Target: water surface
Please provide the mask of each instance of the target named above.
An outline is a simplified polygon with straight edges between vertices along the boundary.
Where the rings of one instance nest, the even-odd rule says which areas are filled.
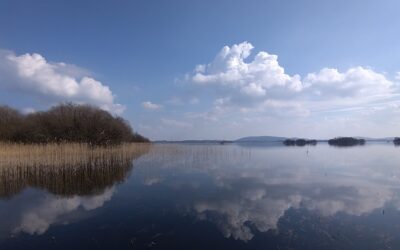
[[[128,166],[108,166],[92,168],[56,169],[25,168],[0,170],[0,249],[400,249],[400,149],[390,144],[380,144],[343,148],[331,147],[325,144],[302,147],[286,147],[278,145],[233,145],[154,145],[149,152],[133,160],[133,164]]]

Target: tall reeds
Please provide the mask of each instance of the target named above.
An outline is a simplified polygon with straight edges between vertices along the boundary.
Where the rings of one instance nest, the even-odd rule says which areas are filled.
[[[20,192],[27,187],[34,187],[47,190],[52,193],[65,196],[76,195],[89,195],[101,193],[106,188],[124,180],[132,168],[134,160],[149,151],[150,144],[142,143],[130,143],[113,146],[103,147],[93,147],[87,144],[72,143],[58,144],[20,144],[0,143],[0,198],[8,198]]]
[[[6,143],[0,143],[0,167],[27,167],[31,166],[52,167],[61,167],[89,165],[95,166],[100,165],[113,165],[122,164],[131,161],[133,157],[147,152],[149,148],[149,144],[143,143],[126,143],[119,145],[103,147],[99,146],[94,147],[86,143],[32,144]]]

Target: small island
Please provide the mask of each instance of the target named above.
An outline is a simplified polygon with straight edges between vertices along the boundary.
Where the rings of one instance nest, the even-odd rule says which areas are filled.
[[[396,146],[400,146],[400,137],[395,137],[393,141],[394,145]]]
[[[298,146],[313,145],[313,146],[317,144],[317,140],[300,139],[287,139],[283,141],[283,144],[287,146]]]
[[[342,147],[351,146],[364,145],[365,143],[365,139],[359,139],[351,137],[339,137],[332,139],[328,140],[328,144],[334,146],[344,146]]]

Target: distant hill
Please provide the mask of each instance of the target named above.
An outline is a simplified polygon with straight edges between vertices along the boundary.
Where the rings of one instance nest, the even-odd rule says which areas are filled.
[[[248,136],[250,137],[245,137],[235,140],[234,142],[238,143],[253,142],[283,142],[283,141],[288,138],[283,137],[269,136]]]
[[[169,143],[186,144],[219,144],[232,143],[232,141],[224,140],[170,140],[172,141],[164,140],[159,140],[155,141],[152,142],[156,143],[164,143],[168,144]]]

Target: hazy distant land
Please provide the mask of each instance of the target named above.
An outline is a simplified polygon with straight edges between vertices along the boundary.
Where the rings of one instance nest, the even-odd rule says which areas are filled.
[[[315,139],[295,137],[268,136],[267,136],[247,136],[249,137],[244,137],[234,140],[216,140],[212,139],[204,140],[163,140],[153,141],[156,143],[171,143],[204,144],[226,144],[230,143],[241,144],[282,144],[290,146],[293,145],[301,146],[308,145],[315,145],[318,143],[329,143],[330,140],[332,145],[336,145],[335,140],[343,138],[346,140],[361,142],[364,141],[364,143],[354,143],[354,145],[362,145],[369,142],[390,142],[396,145],[400,145],[400,138],[396,137],[373,138],[356,136],[357,137],[345,137],[339,136],[334,138],[326,139]]]

